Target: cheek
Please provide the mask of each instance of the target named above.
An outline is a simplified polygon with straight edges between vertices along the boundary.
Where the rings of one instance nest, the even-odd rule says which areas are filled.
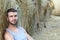
[[[8,21],[12,21],[12,18],[8,18]]]
[[[16,20],[18,20],[18,17],[16,17]]]

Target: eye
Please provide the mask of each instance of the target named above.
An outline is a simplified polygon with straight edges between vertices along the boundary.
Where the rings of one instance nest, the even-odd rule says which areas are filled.
[[[13,16],[16,17],[17,17],[17,15]]]
[[[9,16],[12,17],[14,16]]]

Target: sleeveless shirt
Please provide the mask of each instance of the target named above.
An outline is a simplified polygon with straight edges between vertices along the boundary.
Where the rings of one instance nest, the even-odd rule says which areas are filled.
[[[27,38],[24,31],[26,31],[22,28],[24,27],[17,27],[18,31],[19,32],[13,32],[12,30],[6,29],[7,33],[8,32],[13,36],[14,40],[27,40]]]

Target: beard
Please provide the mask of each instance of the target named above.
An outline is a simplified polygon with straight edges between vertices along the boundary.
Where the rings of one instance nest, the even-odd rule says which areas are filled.
[[[17,26],[18,25],[18,21],[17,21],[14,23],[13,23],[8,20],[8,22],[9,24]]]

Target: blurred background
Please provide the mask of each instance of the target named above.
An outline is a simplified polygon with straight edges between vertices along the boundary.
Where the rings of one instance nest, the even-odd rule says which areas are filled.
[[[0,40],[3,40],[3,35],[2,37],[3,33],[3,32],[6,28],[8,24],[7,25],[6,17],[6,13],[5,13],[7,9],[12,8],[16,8],[14,9],[18,10],[18,17],[19,17],[18,21],[18,25],[24,27],[27,32],[36,40],[60,40],[60,7],[59,9],[60,5],[59,2],[60,4],[60,0],[0,0]]]

